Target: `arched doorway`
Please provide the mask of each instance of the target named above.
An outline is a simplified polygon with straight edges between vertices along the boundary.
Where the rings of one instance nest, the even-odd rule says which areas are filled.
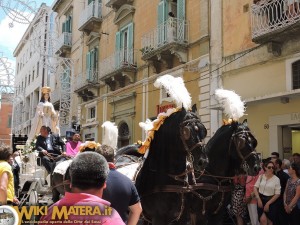
[[[119,129],[118,133],[119,131],[118,146],[119,148],[125,146],[129,145],[130,135],[130,133],[128,125],[126,122],[122,122],[119,126],[118,131]]]

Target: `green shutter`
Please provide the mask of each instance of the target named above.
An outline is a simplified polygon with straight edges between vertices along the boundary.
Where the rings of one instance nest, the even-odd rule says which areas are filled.
[[[90,52],[88,52],[86,56],[86,70],[87,74],[85,75],[88,77],[86,77],[89,81],[90,77],[90,73],[91,75],[90,70]]]
[[[72,33],[72,16],[69,16],[68,19],[68,28],[67,32]]]
[[[115,57],[115,64],[116,68],[119,68],[120,64],[120,56],[119,52],[120,54],[121,42],[121,36],[119,30],[116,34],[116,38],[115,49],[116,54]]]
[[[177,0],[177,19],[178,17],[177,26],[177,40],[181,42],[181,41],[183,42],[184,41],[186,37],[185,20],[185,0]]]
[[[98,49],[96,46],[95,51],[95,70],[97,73],[98,75]]]
[[[63,34],[66,30],[66,25],[64,21],[62,24],[62,32]]]
[[[90,79],[94,81],[95,80],[95,76],[97,68],[97,48],[95,48],[91,50],[90,59],[91,66],[90,64],[91,71],[90,78]]]
[[[165,1],[161,1],[160,3],[159,1],[158,8],[158,25],[162,24],[165,20],[165,8],[166,4]]]
[[[162,0],[164,1],[159,2],[158,7],[158,45],[160,45],[164,43],[166,38],[166,26],[163,25],[166,20],[167,20],[168,10],[168,5],[166,1],[167,0]]]
[[[185,0],[177,0],[177,18],[180,20],[185,20]]]
[[[127,56],[127,60],[129,64],[133,64],[133,48],[134,50],[133,46],[134,44],[133,27],[133,23],[130,23],[128,26],[128,43]]]
[[[70,27],[69,22],[70,22],[68,17],[67,20],[65,22],[65,32],[69,32],[69,25]]]

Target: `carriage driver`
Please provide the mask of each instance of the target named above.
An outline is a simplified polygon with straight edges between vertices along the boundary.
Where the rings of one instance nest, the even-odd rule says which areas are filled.
[[[39,155],[41,158],[42,164],[46,169],[48,173],[51,173],[54,168],[56,161],[55,163],[55,158],[60,155],[65,155],[65,144],[64,142],[59,135],[51,133],[51,129],[49,127],[43,126],[40,129],[40,134],[37,138],[36,144],[36,148],[39,153]]]

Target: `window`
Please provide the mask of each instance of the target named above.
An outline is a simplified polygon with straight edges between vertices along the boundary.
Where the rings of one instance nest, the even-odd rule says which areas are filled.
[[[95,107],[88,108],[88,119],[92,119],[96,118],[96,107],[94,106]]]
[[[29,74],[28,77],[28,85],[30,85],[31,78],[31,74]]]
[[[130,133],[129,128],[127,123],[123,122],[124,123],[121,123],[118,130],[119,130],[119,144],[118,142],[119,147],[121,147],[129,145]]]
[[[172,40],[176,37],[182,39],[181,35],[185,32],[181,30],[184,29],[185,12],[185,0],[162,0],[158,5],[158,43],[159,45],[163,44]]]
[[[62,33],[66,32],[68,33],[72,33],[72,17],[71,15],[67,15],[66,17],[66,21],[62,23]]]
[[[95,47],[87,53],[86,58],[86,62],[87,80],[90,81],[97,81],[98,77],[97,78],[98,70],[98,49],[99,48]]]
[[[8,119],[7,128],[11,128],[12,122],[12,115],[8,115]]]
[[[37,70],[36,77],[40,76],[39,75],[39,62],[37,62]]]
[[[297,61],[292,64],[292,84],[293,90],[296,89],[300,89],[300,60]]]
[[[133,23],[131,23],[129,24],[116,33],[116,52],[117,56],[116,61],[116,66],[117,68],[124,64],[130,64],[130,65],[134,64],[133,59]]]
[[[32,75],[32,81],[34,81],[35,75],[35,68],[33,68]]]

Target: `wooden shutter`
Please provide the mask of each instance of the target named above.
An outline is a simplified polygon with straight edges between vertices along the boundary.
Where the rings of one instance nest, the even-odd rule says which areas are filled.
[[[127,57],[127,61],[129,64],[133,64],[133,52],[134,46],[133,48],[134,42],[133,27],[133,23],[130,23],[128,26],[128,42]]]
[[[185,0],[177,0],[177,18],[180,20],[185,20]]]
[[[90,63],[90,52],[88,52],[86,56],[86,74],[87,72],[86,77],[87,75],[86,79],[89,80],[91,76]]]
[[[68,19],[68,27],[67,30],[68,28],[67,32],[72,33],[72,16],[69,16]]]
[[[63,34],[66,30],[66,25],[64,21],[62,24],[62,32]]]
[[[115,58],[115,64],[116,68],[119,68],[120,64],[120,60],[121,54],[120,56],[121,40],[121,36],[119,30],[116,34],[115,52],[116,53]]]
[[[166,38],[166,26],[164,26],[165,21],[167,20],[168,10],[168,5],[166,1],[167,0],[162,0],[164,1],[159,2],[158,7],[158,45],[160,45],[164,43]]]
[[[177,40],[181,42],[185,41],[187,37],[186,31],[187,31],[185,27],[185,0],[177,0],[177,19],[178,17],[177,24]]]

